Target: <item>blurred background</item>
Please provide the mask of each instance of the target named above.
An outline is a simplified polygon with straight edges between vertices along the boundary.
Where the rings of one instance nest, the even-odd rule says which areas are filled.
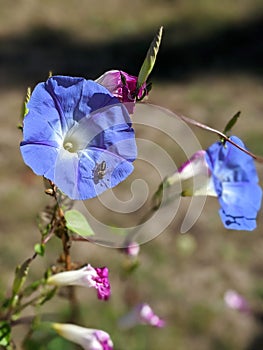
[[[11,287],[14,267],[32,254],[33,248],[40,238],[35,217],[50,200],[43,193],[42,179],[34,175],[23,163],[19,149],[21,134],[16,127],[19,121],[22,102],[28,86],[34,87],[38,82],[46,80],[49,72],[95,79],[109,69],[120,69],[137,76],[149,45],[160,25],[164,25],[164,37],[151,79],[153,86],[148,102],[169,108],[220,130],[237,111],[243,112],[234,130],[253,152],[263,156],[263,85],[262,80],[263,68],[263,2],[259,0],[199,0],[135,0],[131,1],[109,0],[105,2],[93,0],[45,0],[0,0],[0,125],[1,129],[0,148],[1,173],[0,192],[1,203],[0,224],[0,296],[6,296],[6,287]],[[78,291],[78,299],[81,306],[79,324],[94,328],[101,328],[110,333],[117,349],[139,350],[143,349],[246,350],[263,349],[262,322],[249,315],[226,308],[223,297],[226,290],[233,289],[244,295],[256,310],[263,311],[263,242],[262,238],[263,216],[261,211],[258,218],[258,228],[252,232],[225,231],[219,218],[217,199],[209,198],[198,221],[187,234],[179,234],[180,221],[188,204],[186,199],[182,210],[163,234],[141,247],[140,266],[128,281],[120,274],[125,258],[115,250],[83,243],[73,246],[73,255],[82,263],[89,262],[94,266],[109,266],[113,295],[107,304],[95,300],[94,291]],[[127,312],[132,302],[148,301],[155,311],[166,320],[167,326],[160,330],[138,325],[130,331],[120,331],[116,324],[118,318]],[[53,263],[61,248],[58,241],[53,240],[47,250],[47,255],[34,263],[31,272],[32,280],[42,274],[45,269]],[[54,321],[67,321],[67,301],[56,297],[57,314],[53,305],[41,308],[40,313],[52,312]],[[37,333],[38,345],[33,344],[31,349],[61,349],[59,343],[47,344],[44,333]],[[193,130],[204,149],[216,140],[215,136],[200,130]],[[21,340],[27,329],[21,326],[14,331],[17,341]],[[181,154],[173,154],[178,167],[184,158]],[[73,349],[74,345],[65,341],[63,348]],[[262,164],[258,168],[262,186]]]

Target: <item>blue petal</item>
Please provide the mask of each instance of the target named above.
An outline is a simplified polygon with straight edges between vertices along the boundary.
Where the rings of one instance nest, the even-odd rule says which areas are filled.
[[[260,187],[256,184],[251,183],[247,182],[233,182],[235,183],[224,182],[222,185],[222,196],[218,199],[221,205],[227,205],[232,206],[231,215],[238,215],[242,214],[249,217],[255,217],[258,210],[260,209],[262,196],[262,191]]]
[[[226,181],[230,182],[241,181],[258,182],[258,178],[253,158],[237,148],[233,145],[227,142],[224,146],[221,142],[217,142],[210,146],[207,150],[207,161],[210,169],[215,177],[217,177],[221,182]],[[230,139],[240,146],[245,148],[244,144],[240,139],[235,136],[230,137]]]
[[[113,153],[107,151],[94,148],[90,148],[83,152],[79,163],[79,176],[78,180],[79,192],[80,193],[85,196],[84,200],[85,199],[97,196],[102,193],[107,189],[112,188],[116,186],[123,181],[131,174],[133,170],[133,166],[130,162],[119,156]],[[102,179],[95,178],[97,177],[96,170],[99,164],[105,161],[106,165],[105,174]],[[90,159],[94,162],[90,172]],[[93,188],[93,194],[89,189]],[[87,169],[87,164],[89,166]],[[89,160],[87,163],[87,159]]]
[[[86,80],[82,78],[78,78],[63,76],[56,76],[49,78],[45,85],[47,90],[56,102],[57,108],[59,110],[63,120],[63,130],[66,131],[73,125],[73,120],[78,121],[84,117],[89,115],[93,111],[113,103],[118,103],[119,101],[111,95],[107,89],[91,80]]]
[[[74,119],[73,114],[75,111],[77,105],[78,105],[82,90],[84,79],[82,78],[76,78],[65,76],[55,76],[48,79],[44,85],[46,90],[52,98],[54,102],[55,108],[57,109],[60,119],[63,134],[65,134],[70,127],[74,124],[73,119]],[[76,115],[78,112],[76,110]]]
[[[81,149],[92,147],[107,149],[111,152],[129,161],[134,161],[137,155],[137,149],[134,135],[134,131],[131,127],[131,121],[128,113],[126,109],[122,104],[118,103],[117,105],[111,105],[100,109],[81,119],[77,125],[68,132],[67,137],[78,140],[78,142],[82,144]]]
[[[50,77],[46,83],[38,84],[34,90],[28,105],[29,111],[24,121],[24,138],[21,144],[21,152],[26,164],[30,166],[37,175],[43,175],[54,182],[63,192],[73,199],[84,199],[91,198],[116,185],[125,179],[133,171],[132,161],[136,158],[137,152],[134,134],[129,115],[125,107],[102,86],[92,81],[88,81],[82,78],[76,78],[60,76]],[[96,178],[95,174],[102,161],[106,166],[107,170],[100,172],[100,176]],[[66,142],[72,143],[75,153],[64,150],[63,144]]]
[[[72,199],[80,199],[78,187],[78,181],[79,161],[78,154],[69,152],[62,147],[59,152],[56,160],[53,164],[54,170],[54,182],[62,192],[63,192]]]
[[[52,141],[56,141],[57,143],[61,143],[63,138],[61,125],[60,116],[57,109],[53,99],[48,92],[44,89],[44,83],[41,83],[36,86],[29,101],[26,107],[30,110],[24,119],[23,126],[23,134],[25,142],[40,142],[48,140]]]
[[[251,231],[253,230],[257,227],[256,218],[249,218],[242,216],[233,216],[229,214],[225,214],[227,213],[222,209],[220,209],[219,212],[220,217],[226,229],[241,230]]]
[[[119,156],[104,150],[94,148],[90,148],[82,152],[81,151],[77,157],[76,153],[70,153],[64,150],[61,150],[56,165],[54,182],[56,183],[58,187],[72,199],[79,200],[83,200],[95,197],[99,195],[108,189],[114,187],[127,178],[133,170],[132,164]],[[98,178],[96,171],[97,167],[104,161],[106,164],[105,174],[102,178]]]
[[[232,183],[226,182],[222,184],[222,195],[219,199],[221,207],[220,211],[220,215],[225,227],[233,229],[246,230],[253,230],[256,226],[256,218],[258,210],[260,209],[262,197],[262,191],[260,187],[256,184],[252,184],[247,182],[240,182]]]
[[[31,167],[36,174],[45,176],[48,180],[54,181],[54,165],[56,161],[59,150],[50,142],[45,144],[40,144],[34,143],[30,144],[23,143],[21,147],[21,152],[25,163],[30,167]]]
[[[253,158],[228,142],[224,146],[221,142],[217,142],[208,148],[206,158],[207,162],[212,174],[215,190],[216,190],[221,208],[219,213],[226,228],[242,230],[253,230],[256,226],[256,217],[261,205],[262,195],[262,191],[258,184],[258,178]],[[243,142],[235,136],[230,137],[235,143],[244,148]]]

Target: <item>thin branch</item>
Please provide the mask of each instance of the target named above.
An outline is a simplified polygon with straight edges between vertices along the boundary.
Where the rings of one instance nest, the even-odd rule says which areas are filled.
[[[216,134],[220,137],[226,141],[230,143],[242,151],[247,154],[260,163],[263,163],[263,157],[259,156],[256,155],[240,146],[233,141],[223,133],[219,131],[201,123],[194,120],[185,116],[176,114],[179,118],[189,124],[191,124],[195,126],[205,130]]]

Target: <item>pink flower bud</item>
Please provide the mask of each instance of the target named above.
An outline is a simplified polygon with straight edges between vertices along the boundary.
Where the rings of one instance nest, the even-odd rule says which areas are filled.
[[[155,314],[154,313],[150,306],[146,303],[141,303],[143,304],[139,304],[132,309],[129,313],[124,316],[119,320],[119,324],[120,328],[126,329],[131,328],[138,324],[145,324],[150,325],[154,327],[161,328],[165,326],[165,321],[160,318]]]
[[[249,312],[250,310],[249,304],[248,303],[246,299],[235,291],[233,290],[227,290],[224,296],[224,300],[226,304],[229,308],[234,309],[241,312]]]
[[[140,249],[140,247],[138,243],[136,242],[130,242],[124,250],[125,254],[129,256],[134,258],[138,256]]]
[[[106,72],[95,81],[100,84],[110,91],[113,95],[118,98],[121,103],[125,103],[129,113],[133,113],[136,98],[140,99],[147,93],[146,88],[146,82],[137,91],[137,77],[128,74],[122,71],[118,70],[111,70]]]

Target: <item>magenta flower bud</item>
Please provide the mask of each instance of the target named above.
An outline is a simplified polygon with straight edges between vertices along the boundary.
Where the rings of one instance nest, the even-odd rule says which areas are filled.
[[[135,104],[136,98],[141,99],[146,92],[146,83],[143,84],[137,92],[137,77],[128,74],[122,71],[118,70],[111,70],[106,72],[95,81],[100,84],[111,92],[113,96],[118,98],[121,103],[125,103],[129,113],[133,113],[134,106]]]
[[[224,300],[226,304],[229,308],[234,309],[241,312],[250,312],[250,307],[246,299],[234,290],[227,290],[224,296]]]
[[[108,333],[104,331],[95,329],[91,329],[82,327],[72,324],[66,324],[54,323],[52,326],[57,333],[66,339],[71,341],[81,346],[86,350],[113,350],[113,343]]]
[[[110,283],[108,277],[108,267],[97,268],[93,268],[89,263],[88,265],[78,270],[68,271],[63,272],[53,275],[47,279],[47,283],[52,285],[61,286],[76,285],[86,287],[94,287],[97,291],[98,298],[102,300],[107,300],[110,296]]]
[[[129,313],[122,317],[119,321],[119,327],[123,329],[126,329],[131,328],[138,324],[150,325],[154,327],[161,328],[165,326],[165,321],[160,318],[155,314],[154,313],[151,307],[146,303],[141,303],[143,304],[139,304],[132,309]]]

